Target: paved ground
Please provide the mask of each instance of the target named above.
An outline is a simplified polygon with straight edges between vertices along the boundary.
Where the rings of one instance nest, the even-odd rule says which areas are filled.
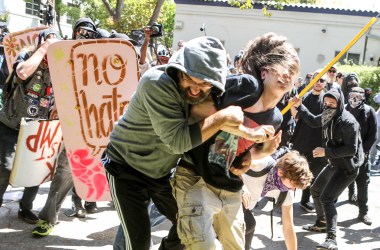
[[[67,196],[59,216],[60,221],[50,236],[42,238],[32,238],[31,231],[34,226],[25,223],[17,218],[18,201],[21,196],[22,189],[14,188],[8,190],[5,195],[5,201],[0,210],[0,250],[55,249],[111,249],[118,222],[117,216],[109,202],[98,202],[99,212],[82,219],[67,217],[64,213],[70,209],[71,198]],[[361,223],[356,219],[358,211],[357,207],[346,202],[347,196],[346,192],[338,199],[338,241],[339,249],[347,250],[352,249],[360,249],[364,250],[375,249],[380,250],[380,198],[379,194],[380,186],[380,174],[374,172],[371,180],[369,197],[370,201],[370,216],[374,222],[371,227]],[[257,221],[256,235],[252,244],[252,249],[286,249],[284,245],[279,213],[275,213],[274,222],[274,237],[271,241],[270,221],[269,212],[272,206],[268,204],[263,211],[256,211]],[[315,245],[324,241],[324,234],[306,232],[301,229],[302,225],[312,223],[315,219],[315,214],[304,213],[299,207],[299,202],[301,191],[297,190],[295,198],[297,202],[294,206],[295,222],[299,245],[299,249],[315,249]],[[157,249],[161,238],[166,235],[169,224],[166,222],[152,231],[154,245],[152,249]],[[43,184],[34,205],[35,212],[40,211],[46,200],[49,184]]]

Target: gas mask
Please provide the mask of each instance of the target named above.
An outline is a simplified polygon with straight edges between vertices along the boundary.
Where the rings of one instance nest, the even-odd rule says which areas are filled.
[[[86,30],[86,29],[79,28],[77,31],[76,36],[76,40],[83,39],[91,39],[95,38],[95,32]]]

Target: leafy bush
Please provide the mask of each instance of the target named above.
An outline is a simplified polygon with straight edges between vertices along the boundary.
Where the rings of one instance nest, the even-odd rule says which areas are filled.
[[[352,72],[356,73],[359,77],[360,81],[360,87],[365,88],[371,88],[372,90],[372,94],[370,98],[370,102],[369,105],[373,106],[376,110],[379,106],[379,104],[377,104],[373,101],[373,97],[378,93],[380,92],[380,67],[361,65],[339,65],[337,70],[341,72],[345,75]]]

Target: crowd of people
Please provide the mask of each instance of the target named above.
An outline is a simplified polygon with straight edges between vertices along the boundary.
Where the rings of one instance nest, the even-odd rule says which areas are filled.
[[[102,160],[115,209],[120,219],[120,226],[115,237],[114,249],[149,249],[151,245],[151,222],[149,217],[152,206],[173,223],[168,235],[162,239],[160,249],[250,249],[256,225],[253,209],[258,201],[264,197],[271,197],[282,210],[282,225],[287,249],[298,249],[293,220],[293,189],[302,189],[300,207],[309,213],[316,212],[316,223],[303,226],[304,230],[326,233],[326,240],[318,245],[317,249],[337,249],[337,212],[335,204],[342,192],[349,187],[349,201],[358,205],[358,219],[369,226],[372,222],[368,214],[368,196],[369,172],[375,160],[380,113],[368,105],[368,91],[360,87],[360,80],[356,73],[344,74],[337,72],[337,65],[332,66],[323,77],[316,79],[322,69],[307,74],[304,81],[299,75],[300,63],[296,50],[286,37],[270,33],[255,38],[231,60],[219,39],[206,36],[178,42],[178,47],[174,53],[167,49],[158,50],[155,61],[149,61],[150,30],[148,26],[144,30],[145,40],[138,49],[138,62],[141,78],[137,89],[127,108],[110,135],[110,141],[102,156]],[[17,140],[21,117],[58,119],[46,55],[48,47],[61,39],[57,31],[48,29],[41,32],[38,46],[24,48],[17,57],[12,70],[14,88],[12,93],[3,92],[3,107],[0,112],[0,206],[7,188]],[[36,226],[31,233],[36,236],[48,236],[58,221],[58,213],[67,194],[72,190],[73,215],[81,218],[98,210],[95,202],[83,202],[75,192],[66,150],[59,154],[57,168],[51,184],[46,204],[37,216],[32,212],[33,202],[38,192],[38,186],[25,188],[20,204],[19,218]],[[98,28],[90,18],[80,18],[74,25],[72,39],[99,39],[110,38],[127,40],[137,47],[137,43],[126,35]],[[38,106],[39,112],[30,112],[30,103],[42,103],[41,98],[48,99],[48,105]],[[303,97],[297,95],[313,80],[313,87]],[[294,104],[288,114],[282,115],[280,110],[290,102]],[[36,91],[36,83],[44,85]]]

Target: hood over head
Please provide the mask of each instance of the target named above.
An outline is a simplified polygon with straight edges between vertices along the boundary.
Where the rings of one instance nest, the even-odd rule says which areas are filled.
[[[72,36],[73,39],[76,39],[76,33],[77,29],[81,28],[82,29],[92,32],[94,32],[95,35],[97,32],[96,26],[94,22],[93,22],[91,18],[86,17],[82,17],[77,20],[74,26]]]
[[[343,80],[342,86],[341,86],[343,94],[344,94],[345,100],[347,103],[348,99],[348,95],[352,88],[354,87],[358,87],[360,83],[360,81],[358,75],[355,73],[349,73]]]
[[[183,72],[191,76],[212,84],[219,94],[224,93],[227,71],[227,54],[222,44],[218,38],[204,36],[193,39],[187,42],[184,47],[172,56],[166,67],[166,73],[173,78],[176,79],[175,75],[178,70]]]
[[[343,111],[344,109],[344,98],[343,94],[341,90],[336,88],[333,88],[324,94],[323,99],[326,97],[334,98],[337,102],[337,111],[335,115],[335,117],[339,117]]]

